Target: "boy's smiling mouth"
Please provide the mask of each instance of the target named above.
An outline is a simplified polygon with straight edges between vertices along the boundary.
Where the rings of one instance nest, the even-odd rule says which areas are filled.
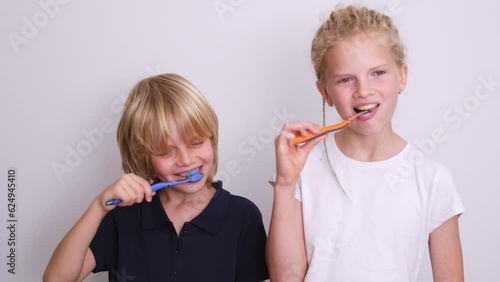
[[[180,177],[187,178],[191,175],[192,171],[195,170],[199,172],[201,168],[201,166],[195,169],[191,170],[190,170],[183,172],[175,174],[175,175]]]

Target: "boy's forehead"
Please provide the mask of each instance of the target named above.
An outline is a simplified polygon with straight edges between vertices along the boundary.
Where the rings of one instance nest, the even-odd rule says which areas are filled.
[[[162,132],[158,132],[157,134],[154,134],[153,142],[155,147],[173,146],[176,140],[179,140],[185,142],[190,142],[198,139],[210,137],[207,133],[199,132],[194,131],[190,128],[184,128],[176,129],[173,133],[171,127],[170,129],[166,129]]]

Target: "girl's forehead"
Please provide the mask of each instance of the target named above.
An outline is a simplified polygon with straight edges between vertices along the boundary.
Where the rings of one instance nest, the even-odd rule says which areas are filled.
[[[378,49],[382,49],[385,51],[390,51],[390,47],[383,38],[361,34],[361,35],[354,36],[345,38],[339,40],[337,44],[329,50],[335,50],[334,53],[340,54],[344,57],[347,57],[367,51]]]
[[[340,42],[336,45],[325,52],[325,60],[327,63],[327,68],[330,70],[334,69],[337,70],[350,69],[354,67],[372,67],[393,62],[394,60],[391,55],[391,51],[389,47],[381,41],[368,38],[353,38],[351,39],[347,39]]]

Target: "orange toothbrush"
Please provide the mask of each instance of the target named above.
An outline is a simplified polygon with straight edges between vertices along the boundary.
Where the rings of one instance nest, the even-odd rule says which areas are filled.
[[[341,130],[349,125],[353,120],[362,115],[367,114],[372,111],[371,110],[367,110],[353,115],[346,120],[343,121],[337,124],[332,125],[324,127],[317,133],[309,133],[305,136],[297,136],[294,141],[294,144],[297,145],[311,140],[321,136],[328,133],[337,131]]]

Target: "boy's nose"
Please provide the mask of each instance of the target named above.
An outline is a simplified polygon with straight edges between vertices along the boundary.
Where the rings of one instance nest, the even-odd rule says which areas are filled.
[[[179,151],[178,160],[178,164],[181,166],[186,166],[192,164],[194,161],[194,157],[192,153],[187,149],[182,149],[180,150]]]

